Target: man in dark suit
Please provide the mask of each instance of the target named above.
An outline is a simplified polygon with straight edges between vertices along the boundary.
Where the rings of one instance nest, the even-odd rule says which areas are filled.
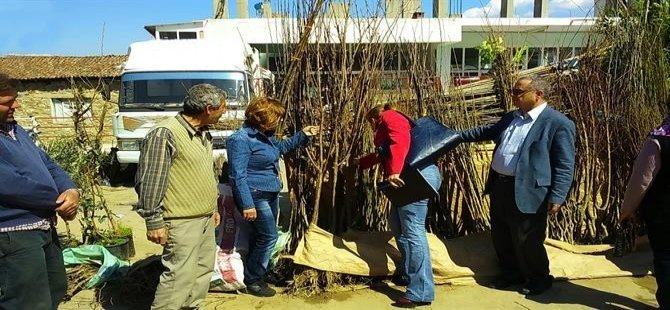
[[[462,139],[467,142],[486,141],[495,141],[496,145],[485,190],[490,196],[491,205],[490,209],[492,241],[503,273],[491,286],[495,288],[504,288],[518,284],[525,284],[519,292],[525,295],[534,295],[542,293],[551,287],[553,278],[549,273],[549,262],[543,243],[546,237],[547,215],[557,213],[564,202],[573,179],[575,152],[575,125],[567,117],[548,106],[544,98],[550,87],[549,83],[538,76],[518,79],[512,91],[513,104],[519,109],[505,115],[495,124],[467,130],[461,132]]]

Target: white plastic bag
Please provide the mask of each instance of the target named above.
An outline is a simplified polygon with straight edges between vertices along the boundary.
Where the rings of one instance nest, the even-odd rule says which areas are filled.
[[[246,224],[236,207],[230,186],[226,184],[219,184],[219,190],[218,209],[221,216],[221,222],[216,231],[216,239],[217,247],[215,257],[214,271],[210,285],[210,291],[235,291],[246,287],[244,283],[244,268],[241,256],[239,251],[247,252],[248,246],[248,242],[240,239],[246,239],[246,233],[242,233]]]

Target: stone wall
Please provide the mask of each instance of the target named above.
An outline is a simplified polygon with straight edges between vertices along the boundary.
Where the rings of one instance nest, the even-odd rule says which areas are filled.
[[[74,137],[74,124],[71,118],[54,118],[54,99],[74,99],[74,93],[68,80],[50,80],[48,81],[22,81],[18,97],[21,107],[16,111],[15,116],[19,124],[27,129],[32,127],[30,116],[35,117],[40,127],[40,139],[44,144],[59,138],[69,138]],[[93,99],[91,115],[93,119],[87,120],[85,126],[89,134],[95,134],[104,114],[103,144],[108,148],[115,142],[112,129],[112,117],[118,110],[118,98],[120,86],[119,81],[106,81],[109,85],[109,99],[105,100],[100,89],[96,90],[98,79],[92,79],[87,82],[76,81],[83,90],[85,99]]]

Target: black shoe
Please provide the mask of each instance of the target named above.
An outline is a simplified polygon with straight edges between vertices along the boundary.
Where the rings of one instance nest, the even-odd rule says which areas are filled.
[[[397,286],[407,286],[409,285],[409,281],[407,277],[401,275],[397,275],[397,274],[392,277],[391,282]]]
[[[415,308],[419,306],[424,306],[429,305],[432,303],[430,302],[421,302],[413,301],[404,297],[400,297],[395,300],[395,301],[392,305],[392,306],[400,308]]]
[[[511,287],[511,286],[524,284],[524,279],[519,277],[515,278],[499,277],[487,286],[494,289],[503,289]]]
[[[546,279],[548,280],[538,281],[530,281],[519,290],[519,294],[520,293],[527,296],[539,295],[548,290],[552,287],[552,279]]]
[[[264,281],[258,281],[252,284],[248,284],[246,287],[246,292],[249,294],[259,297],[271,297],[275,295],[276,291],[268,286]]]

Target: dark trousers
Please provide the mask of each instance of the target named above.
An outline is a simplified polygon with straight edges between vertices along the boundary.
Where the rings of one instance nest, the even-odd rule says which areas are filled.
[[[546,209],[542,209],[536,214],[527,214],[520,212],[516,204],[514,190],[514,177],[502,178],[498,176],[494,176],[490,195],[491,205],[490,211],[492,240],[504,277],[510,280],[523,278],[528,281],[535,282],[552,281],[549,272],[549,263],[547,254],[543,244],[546,236],[547,218]]]
[[[657,285],[656,299],[661,309],[670,309],[670,227],[663,225],[648,225],[648,236],[654,257],[654,274],[656,279]]]
[[[53,228],[49,231],[37,230],[0,233],[0,309],[20,310],[25,309],[44,310],[57,309],[60,300],[65,296],[67,283],[61,247],[58,242],[56,232]]]

